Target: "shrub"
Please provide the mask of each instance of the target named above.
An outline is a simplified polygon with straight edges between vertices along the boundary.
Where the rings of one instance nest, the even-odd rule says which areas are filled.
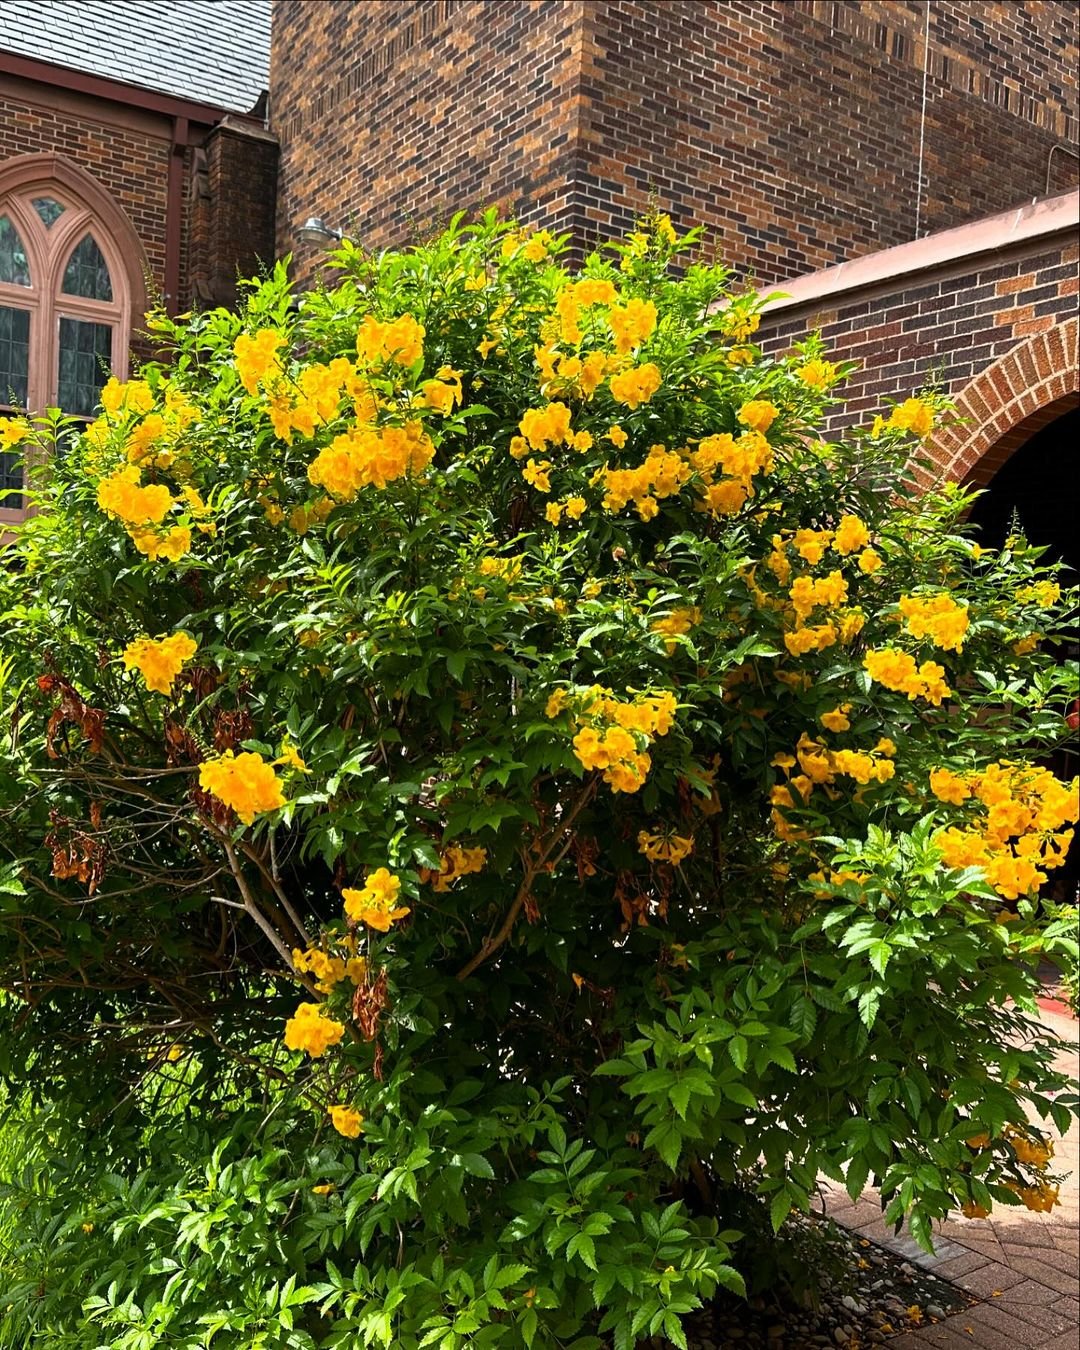
[[[566,242],[488,217],[402,254],[338,253],[338,284],[292,299],[284,268],[251,286],[244,311],[151,318],[162,361],[103,391],[101,416],[69,445],[56,415],[8,431],[53,452],[37,513],[8,552],[3,605],[5,735],[1,764],[3,1057],[15,1124],[38,1140],[24,1174],[8,1179],[0,1250],[17,1344],[61,1346],[617,1345],[659,1333],[682,1345],[681,1317],[722,1287],[740,1290],[738,1216],[752,1186],[777,1230],[826,1177],[879,1185],[888,1217],[928,1244],[934,1219],[1056,1196],[1042,1116],[1064,1130],[1075,1103],[1052,1066],[1055,1041],[1031,1022],[1038,960],[1074,957],[1070,911],[1043,912],[1037,892],[1070,841],[1076,794],[1037,764],[1063,736],[1067,678],[1054,656],[1069,598],[1020,536],[993,553],[964,534],[962,491],[913,492],[903,467],[947,410],[925,391],[831,442],[819,433],[847,373],[812,337],[778,360],[753,345],[765,297],[736,290],[659,216],[570,275],[558,260]]]

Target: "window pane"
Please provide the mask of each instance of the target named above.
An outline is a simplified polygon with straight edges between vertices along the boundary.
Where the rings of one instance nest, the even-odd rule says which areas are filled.
[[[29,311],[0,305],[0,405],[13,404],[21,408],[26,408],[29,356]]]
[[[65,271],[61,289],[63,293],[103,301],[111,301],[113,297],[109,272],[103,256],[93,237],[87,234],[72,252]]]
[[[92,416],[101,390],[109,377],[108,367],[111,360],[112,326],[61,317],[59,331],[59,368],[58,403],[63,412],[74,415]]]
[[[3,215],[0,219],[0,281],[16,285],[29,286],[31,282],[28,264],[24,248],[19,235],[10,219]]]
[[[6,450],[0,452],[0,505],[1,510],[21,510],[25,504],[22,496],[23,476],[19,454]]]
[[[58,218],[66,208],[54,199],[47,197],[33,199],[32,204],[39,217],[48,229]]]

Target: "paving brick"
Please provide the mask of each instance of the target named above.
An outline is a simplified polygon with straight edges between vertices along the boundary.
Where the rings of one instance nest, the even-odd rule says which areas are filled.
[[[1015,1259],[1011,1267],[1013,1273],[1022,1275],[1063,1295],[1074,1297],[1080,1296],[1080,1281],[1075,1274],[1068,1274],[1046,1264],[1031,1260]]]
[[[989,1263],[989,1258],[977,1252],[971,1251],[965,1251],[962,1255],[954,1257],[934,1269],[934,1273],[943,1279],[954,1281],[960,1277],[985,1266]]]
[[[992,1298],[995,1290],[1005,1290],[1025,1280],[1024,1274],[1005,1265],[990,1261],[988,1264],[959,1277],[953,1281],[960,1288],[976,1297],[984,1299]]]

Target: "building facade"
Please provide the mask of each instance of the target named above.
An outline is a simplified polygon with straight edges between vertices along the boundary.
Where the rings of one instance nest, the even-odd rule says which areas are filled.
[[[461,210],[500,202],[523,218],[570,231],[581,244],[625,230],[655,194],[679,228],[704,224],[724,260],[767,285],[997,212],[1076,184],[1077,91],[1075,6],[1050,0],[988,3],[978,0],[392,0],[275,1],[272,55],[272,125],[281,142],[278,251],[292,251],[295,224],[312,213],[376,246],[396,244]]]
[[[743,280],[789,292],[762,327],[766,346],[779,351],[809,327],[820,327],[838,357],[860,361],[839,426],[931,381],[959,400],[966,419],[932,447],[939,473],[1014,492],[996,473],[1034,436],[1056,423],[1061,441],[1077,401],[1076,353],[1078,125],[1077,86],[1080,7],[1055,0],[369,0],[274,0],[270,120],[281,146],[276,242],[304,283],[318,272],[319,251],[297,241],[296,226],[313,214],[372,248],[396,245],[442,224],[455,211],[498,203],[524,221],[571,233],[578,256],[599,238],[620,234],[655,200],[681,229],[704,225],[713,250]],[[1031,531],[1065,556],[1068,542],[1050,521],[1059,492],[1025,502]]]
[[[89,416],[110,371],[122,376],[147,349],[140,336],[147,307],[161,302],[173,311],[235,302],[237,278],[272,260],[277,146],[265,123],[270,8],[257,0],[216,0],[212,4],[87,2],[35,3],[30,0],[0,0],[0,414],[16,406],[36,413],[50,405],[76,416]],[[22,471],[13,452],[0,457],[0,523],[19,519],[23,511]]]

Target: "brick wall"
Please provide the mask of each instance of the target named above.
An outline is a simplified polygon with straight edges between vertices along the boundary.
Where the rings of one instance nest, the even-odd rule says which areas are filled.
[[[238,298],[237,282],[273,265],[275,254],[274,210],[277,170],[277,142],[271,133],[228,116],[210,132],[205,144],[197,153],[191,180],[194,203],[191,228],[192,288],[196,305],[234,306]]]
[[[319,254],[295,242],[293,231],[312,214],[371,243],[401,242],[462,208],[477,208],[498,200],[530,216],[569,220],[576,176],[577,130],[584,10],[581,0],[523,0],[489,5],[481,0],[365,0],[365,4],[280,0],[275,4],[271,81],[271,124],[282,144],[278,221],[278,252],[296,252],[301,271],[310,271]]]
[[[856,360],[861,366],[844,386],[845,404],[826,424],[830,433],[862,421],[883,408],[884,400],[903,398],[932,382],[954,397],[962,393],[975,377],[1030,338],[1052,330],[1077,313],[1079,246],[1075,229],[1053,238],[1036,240],[1013,256],[955,265],[940,274],[898,278],[894,286],[868,297],[856,295],[783,313],[763,323],[763,345],[767,351],[785,351],[811,328],[819,328],[833,359]]]
[[[361,6],[345,0],[276,0],[271,80],[272,123],[283,144],[278,249],[293,249],[292,231],[307,214],[318,214],[376,246],[397,243],[459,209],[501,200],[529,219],[544,217],[586,241],[624,229],[655,193],[681,226],[709,225],[721,256],[768,283],[988,214],[1045,192],[1050,149],[1077,143],[1076,8],[1058,0],[929,0],[695,0],[368,0]],[[1050,167],[1052,190],[1077,182],[1077,161],[1059,152]],[[300,248],[298,270],[308,275],[318,255]]]

